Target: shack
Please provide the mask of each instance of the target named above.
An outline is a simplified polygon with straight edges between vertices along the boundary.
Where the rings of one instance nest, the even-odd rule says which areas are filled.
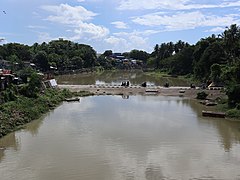
[[[4,90],[9,86],[7,85],[11,84],[14,78],[14,76],[11,71],[12,70],[6,70],[0,69],[0,91]]]

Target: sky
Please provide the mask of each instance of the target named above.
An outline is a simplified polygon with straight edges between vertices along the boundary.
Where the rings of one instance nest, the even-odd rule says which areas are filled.
[[[13,42],[31,45],[36,43],[48,42],[55,39],[62,38],[76,42],[92,46],[98,53],[102,53],[106,50],[111,50],[114,52],[126,52],[135,49],[152,52],[155,45],[170,41],[175,42],[179,40],[194,44],[199,40],[214,34],[220,34],[228,27],[232,24],[240,25],[240,1],[236,0],[139,0],[0,0],[0,34],[1,44]]]

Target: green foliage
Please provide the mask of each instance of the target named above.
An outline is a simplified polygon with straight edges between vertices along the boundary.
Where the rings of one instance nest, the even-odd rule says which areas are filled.
[[[197,92],[197,97],[196,98],[198,99],[205,100],[208,95],[206,92],[202,91],[198,93]]]
[[[240,118],[240,110],[235,108],[233,109],[231,109],[226,112],[226,116],[230,118]]]
[[[193,47],[186,47],[183,49],[177,54],[166,59],[162,60],[161,67],[164,69],[168,70],[170,74],[185,75],[191,73],[192,73],[193,69],[192,70],[193,56]]]
[[[34,62],[39,66],[42,71],[46,71],[49,70],[49,66],[47,54],[45,51],[40,51],[35,55],[35,59]]]
[[[39,94],[37,98],[30,98],[17,94],[18,93],[14,91],[15,97],[14,101],[9,101],[5,103],[0,105],[0,138],[10,132],[15,130],[18,127],[38,118],[44,113],[48,112],[51,109],[57,106],[58,105],[66,98],[72,97],[76,93],[72,93],[68,90],[64,90],[48,89],[44,92],[45,93]],[[77,94],[75,95],[86,95],[86,92],[81,92]]]
[[[109,56],[113,54],[112,50],[107,50],[102,54],[105,56]]]
[[[137,50],[135,49],[131,51],[130,50],[129,57],[137,60],[142,60],[145,65],[147,61],[147,60],[149,56],[150,55],[146,52],[141,50]]]
[[[222,73],[221,66],[220,65],[215,63],[215,64],[212,65],[210,69],[211,69],[211,73],[210,76],[213,82],[219,82],[220,81],[220,77]]]
[[[9,86],[6,90],[1,92],[0,95],[0,102],[7,102],[16,100],[17,96],[16,93],[17,95],[17,88],[14,86]]]
[[[0,58],[11,61],[11,69],[15,71],[23,68],[25,61],[30,62],[34,62],[37,66],[37,68],[44,72],[49,70],[50,66],[56,67],[60,71],[71,70],[85,68],[90,68],[96,66],[96,53],[94,49],[90,46],[82,44],[74,43],[68,40],[58,39],[60,40],[55,40],[48,43],[43,42],[42,44],[35,43],[30,47],[25,45],[14,43],[5,44],[2,46],[0,46]]]
[[[28,83],[29,84],[24,84],[21,86],[20,87],[19,92],[23,95],[27,97],[34,98],[36,98],[41,90],[42,85],[41,80],[41,76],[35,72],[30,75],[30,79]]]
[[[239,102],[240,104],[240,84],[238,84],[234,85],[236,84],[233,85],[228,87],[227,92],[228,98],[228,102],[230,106],[231,107],[235,107]]]

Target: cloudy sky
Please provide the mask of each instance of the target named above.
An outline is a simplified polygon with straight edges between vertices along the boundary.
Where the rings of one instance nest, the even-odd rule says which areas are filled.
[[[183,40],[192,44],[196,43],[200,38],[208,36],[212,34],[218,34],[224,31],[225,27],[234,24],[240,24],[240,1],[236,0],[0,0],[0,39],[6,39],[0,43],[18,42],[31,45],[35,42],[41,43],[60,38],[59,37],[80,43],[89,44],[99,53],[103,52],[107,49],[111,49],[115,52],[120,52],[129,51],[133,49],[139,49],[151,52],[156,44],[160,44],[164,42]]]

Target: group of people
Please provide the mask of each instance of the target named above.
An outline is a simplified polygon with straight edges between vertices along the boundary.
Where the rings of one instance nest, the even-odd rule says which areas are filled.
[[[121,83],[121,86],[129,87],[130,83],[129,81],[125,81]]]
[[[120,86],[129,87],[130,83],[129,81],[124,81],[120,84],[122,85]],[[143,87],[147,87],[147,82],[144,82],[140,85]],[[167,82],[162,86],[167,87],[169,87],[169,83]]]

